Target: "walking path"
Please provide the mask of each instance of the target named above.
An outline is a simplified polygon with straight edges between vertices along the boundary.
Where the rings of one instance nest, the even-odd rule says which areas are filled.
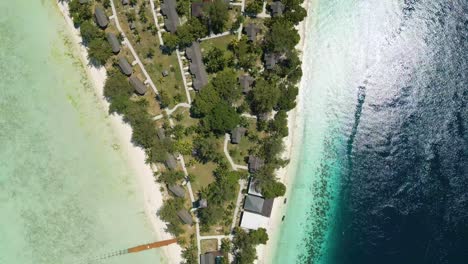
[[[240,40],[242,35],[243,23],[241,23],[238,30],[238,40]],[[241,14],[244,14],[245,8],[245,1],[247,0],[242,0],[241,5]]]
[[[192,101],[191,98],[187,82],[184,70],[182,59],[180,53],[180,52],[177,48],[176,53],[178,60],[179,66],[181,73],[185,90],[186,91],[186,95],[188,103],[189,104],[191,104]]]
[[[240,169],[244,170],[248,170],[247,166],[235,164],[232,158],[229,153],[228,148],[227,150],[228,143],[230,139],[230,135],[227,133],[225,134],[224,147],[224,153],[230,164],[233,170],[237,170]]]
[[[163,46],[164,44],[162,37],[161,30],[158,21],[157,15],[155,10],[156,10],[154,2],[154,0],[150,0],[151,12],[152,12],[155,24],[156,24],[158,37],[160,45]]]
[[[114,0],[112,0],[110,1],[113,14],[113,19],[115,20],[116,26],[119,31],[123,37],[123,43],[128,47],[141,69],[146,79],[146,81],[151,87],[157,96],[159,93],[155,85],[144,67],[143,64],[134,49],[121,27],[119,22],[116,9],[114,4]]]
[[[264,0],[263,5],[262,12],[258,14],[257,13],[257,18],[269,18],[271,17],[270,14],[268,14],[266,10],[266,6],[267,2],[265,1]]]
[[[232,33],[229,31],[225,31],[227,32],[223,32],[218,34],[211,34],[210,36],[202,38],[199,40],[202,41],[212,39],[225,36],[229,35]]]
[[[114,4],[114,0],[110,1],[112,7],[113,17],[115,20],[117,28],[122,35],[124,39],[124,43],[128,46],[131,52],[141,69],[147,79],[146,81],[148,82],[156,94],[158,95],[159,93],[150,77],[147,72],[138,56],[130,42],[121,27],[117,16],[117,12]],[[165,109],[166,113],[169,115],[179,107],[190,107],[190,103],[182,103],[177,105],[172,109]],[[199,222],[196,218],[197,242],[198,253],[200,256],[201,252],[199,235]],[[180,154],[178,158],[182,166],[185,176],[188,177],[188,173],[185,164],[183,156]],[[159,26],[157,22],[157,17],[154,11],[154,4],[153,0],[150,0],[150,2],[154,19],[159,33],[160,31]],[[187,187],[189,191],[190,198],[192,203],[195,201],[193,193],[190,182],[187,180]],[[173,126],[173,121],[169,117],[170,125]],[[163,43],[161,37],[160,41]],[[190,97],[187,98],[190,99]]]

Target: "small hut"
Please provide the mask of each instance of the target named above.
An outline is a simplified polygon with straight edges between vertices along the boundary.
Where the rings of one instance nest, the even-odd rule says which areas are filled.
[[[280,1],[274,1],[270,6],[271,10],[271,14],[273,17],[277,17],[282,15],[285,8],[284,4]]]
[[[109,21],[105,13],[100,7],[96,7],[95,10],[95,17],[97,25],[101,28],[104,29],[106,28],[109,22]]]
[[[266,53],[264,58],[265,62],[265,68],[268,70],[273,70],[277,62],[277,56],[276,58],[275,54],[269,53],[267,55]]]
[[[177,162],[174,156],[175,155],[169,154],[168,153],[165,164],[168,169],[173,170],[177,167]]]
[[[246,131],[246,129],[242,127],[235,127],[231,132],[231,143],[234,144],[239,144],[241,140],[242,136],[244,136]]]
[[[132,75],[132,67],[129,63],[126,58],[122,57],[120,57],[118,63],[120,70],[121,68],[122,73],[128,76]]]
[[[208,206],[207,200],[205,199],[199,199],[197,202],[197,208],[207,208]]]
[[[245,31],[248,37],[248,40],[251,41],[255,41],[256,39],[256,35],[260,32],[260,28],[256,25],[252,23],[250,23],[245,27]]]
[[[129,76],[129,81],[132,86],[135,90],[136,93],[140,95],[144,95],[145,94],[147,89],[145,85],[139,78],[134,75],[130,77]]]
[[[185,195],[185,190],[180,186],[176,185],[172,185],[168,187],[169,191],[175,195],[175,196],[180,197],[184,197]]]
[[[112,48],[112,51],[115,55],[116,54],[120,52],[120,43],[115,34],[111,33],[108,33],[107,35],[107,39]]]
[[[89,0],[79,0],[80,5],[81,4],[85,4],[89,2]]]
[[[244,94],[246,94],[250,91],[251,91],[253,83],[254,83],[255,79],[251,76],[247,74],[246,74],[239,77],[239,83],[242,89]]]
[[[250,154],[248,161],[248,167],[249,173],[253,173],[257,171],[263,167],[264,165],[264,160],[258,157],[251,155]]]
[[[182,209],[178,211],[177,214],[181,221],[185,224],[191,225],[193,224],[193,220],[191,215],[186,209]]]
[[[167,70],[163,70],[162,72],[162,76],[165,77],[166,77],[170,74],[169,73]]]
[[[126,5],[130,4],[130,0],[122,0],[121,3],[122,1],[122,5]]]
[[[163,128],[158,128],[157,131],[157,135],[160,140],[161,140],[165,139],[166,135],[165,137],[165,132]]]

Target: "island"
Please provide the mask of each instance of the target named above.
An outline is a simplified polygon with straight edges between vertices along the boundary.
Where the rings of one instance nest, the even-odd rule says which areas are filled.
[[[146,151],[146,161],[154,169],[154,180],[160,184],[164,200],[157,216],[166,223],[166,231],[174,237],[183,249],[180,253],[185,263],[253,263],[257,258],[256,246],[267,243],[272,209],[286,190],[286,186],[279,180],[278,171],[290,162],[284,157],[285,139],[289,135],[288,114],[295,108],[299,82],[302,76],[300,51],[296,48],[301,39],[297,25],[307,16],[302,0],[232,0],[162,0],[60,0],[79,32],[90,63],[93,67],[105,69],[107,77],[104,86],[104,96],[109,103],[109,113],[121,115],[132,128],[132,143]]]

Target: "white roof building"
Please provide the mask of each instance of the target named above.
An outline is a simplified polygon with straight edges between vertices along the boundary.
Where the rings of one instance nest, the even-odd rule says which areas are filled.
[[[269,218],[262,215],[253,213],[246,211],[244,211],[241,219],[240,226],[241,228],[252,229],[254,230],[260,228],[267,228],[269,223]]]

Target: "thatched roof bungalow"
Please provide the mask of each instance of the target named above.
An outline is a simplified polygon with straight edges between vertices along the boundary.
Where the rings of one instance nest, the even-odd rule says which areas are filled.
[[[140,95],[144,95],[146,93],[147,89],[146,85],[137,77],[134,75],[130,77],[129,76],[129,81],[132,86],[135,90],[136,93]]]
[[[112,48],[112,51],[115,55],[116,54],[120,52],[120,43],[115,34],[111,33],[108,33],[107,35],[107,39]]]
[[[161,11],[162,13],[165,17],[164,22],[166,30],[172,33],[175,33],[180,23],[176,8],[177,5],[175,0],[164,0],[164,1],[161,5]]]
[[[178,211],[177,214],[181,221],[185,224],[191,225],[193,224],[193,220],[191,215],[186,209],[182,209]]]
[[[208,78],[205,67],[204,63],[203,63],[201,51],[199,43],[195,41],[191,46],[186,49],[186,53],[187,57],[190,61],[189,67],[190,71],[194,77],[193,82],[193,87],[196,91],[200,91],[208,82]]]
[[[122,73],[128,76],[132,75],[133,72],[132,67],[129,63],[125,57],[119,57],[118,64],[119,68],[120,68]]]
[[[96,7],[95,10],[95,15],[94,13],[95,19],[97,24],[100,28],[105,29],[109,23],[109,21],[104,11],[104,10],[99,7]]]
[[[170,185],[172,186],[168,186],[169,191],[175,195],[175,196],[180,197],[184,197],[185,195],[185,191],[181,186],[175,185]]]

